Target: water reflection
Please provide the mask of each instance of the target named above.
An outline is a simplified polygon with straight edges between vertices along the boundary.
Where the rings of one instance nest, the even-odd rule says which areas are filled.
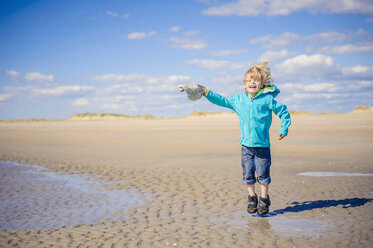
[[[373,173],[356,173],[338,172],[334,172],[318,171],[315,171],[311,172],[306,172],[298,173],[298,175],[305,176],[323,177],[338,177],[355,176],[373,176]]]
[[[210,219],[210,221],[215,222],[223,222],[229,226],[243,227],[245,228],[256,227],[254,228],[260,230],[263,232],[272,232],[279,235],[292,236],[296,235],[296,234],[305,236],[312,237],[331,228],[333,224],[325,221],[317,220],[311,220],[303,218],[296,216],[289,217],[283,216],[279,216],[274,212],[270,212],[267,217],[271,216],[273,218],[266,218],[260,217],[256,219],[257,215],[251,215],[244,211],[238,211],[236,212],[229,213],[221,217],[217,218]]]
[[[85,176],[77,175],[62,175],[55,173],[47,172],[43,172],[43,167],[31,165],[23,165],[11,162],[4,161],[0,161],[0,229],[33,228],[47,227],[45,228],[58,227],[65,225],[93,223],[110,220],[125,219],[125,211],[131,206],[144,204],[142,203],[150,198],[144,194],[140,196],[133,191],[115,190],[103,190],[104,182],[94,181]]]

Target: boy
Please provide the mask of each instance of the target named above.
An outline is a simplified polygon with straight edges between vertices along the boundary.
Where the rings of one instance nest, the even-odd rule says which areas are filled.
[[[260,215],[264,215],[268,213],[271,202],[268,193],[268,186],[271,182],[270,173],[271,160],[269,131],[272,121],[272,111],[281,118],[281,126],[279,140],[281,140],[288,134],[288,128],[291,124],[290,115],[286,106],[274,100],[280,91],[275,86],[270,84],[272,81],[268,62],[262,62],[252,67],[246,72],[243,80],[245,92],[229,98],[220,95],[209,90],[203,86],[199,86],[204,90],[204,96],[211,102],[220,106],[229,108],[236,112],[239,118],[241,133],[241,163],[243,171],[243,183],[247,185],[249,194],[247,211],[252,215],[256,212]],[[255,174],[255,170],[257,174],[257,179],[260,185],[261,193],[259,200],[255,192],[255,185],[256,181]]]

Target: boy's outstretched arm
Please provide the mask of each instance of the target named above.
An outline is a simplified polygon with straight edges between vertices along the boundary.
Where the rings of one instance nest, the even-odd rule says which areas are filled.
[[[270,106],[271,110],[277,115],[278,115],[281,120],[281,124],[280,135],[278,139],[281,140],[285,137],[286,137],[288,133],[288,129],[291,124],[291,120],[290,115],[288,111],[287,106],[276,101],[277,100],[272,99]]]
[[[233,102],[233,98],[227,98],[219,94],[215,93],[210,90],[209,90],[203,86],[200,85],[200,86],[204,92],[204,95],[210,102],[220,106],[229,108],[235,111]]]

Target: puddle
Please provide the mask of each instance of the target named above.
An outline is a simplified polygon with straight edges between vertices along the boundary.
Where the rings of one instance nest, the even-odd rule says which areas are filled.
[[[329,172],[319,171],[315,171],[313,172],[306,172],[298,173],[298,175],[305,176],[323,177],[338,177],[355,176],[373,176],[373,173],[364,173],[366,174],[360,173],[356,173],[338,172]]]
[[[102,185],[113,183],[112,181],[107,183],[93,180],[88,177],[79,175],[62,175],[50,172],[43,172],[44,167],[31,165],[23,165],[11,162],[4,161],[0,161],[0,230],[8,229],[29,228],[50,228],[76,224],[88,224],[112,220],[125,219],[125,211],[130,207],[144,204],[144,201],[151,199],[143,193],[141,196],[132,191],[116,190],[103,190]]]
[[[215,223],[219,222],[221,224],[223,223],[228,226],[232,227],[236,226],[237,227],[249,228],[254,226],[263,229],[263,231],[270,230],[275,233],[279,235],[283,235],[287,236],[292,237],[296,234],[302,235],[308,237],[313,237],[318,235],[319,233],[331,230],[332,223],[316,220],[310,220],[299,217],[291,217],[279,216],[274,212],[270,212],[264,217],[272,217],[270,218],[264,218],[257,215],[251,215],[244,211],[236,211],[217,218],[210,218],[210,221]]]
[[[304,236],[311,237],[317,236],[320,232],[324,232],[331,229],[332,224],[330,223],[321,221],[313,220],[302,219],[301,217],[289,217],[279,216],[274,218],[269,219],[269,224],[270,222],[271,227],[275,233],[282,234],[288,236],[293,236],[296,232],[296,234],[300,234]]]

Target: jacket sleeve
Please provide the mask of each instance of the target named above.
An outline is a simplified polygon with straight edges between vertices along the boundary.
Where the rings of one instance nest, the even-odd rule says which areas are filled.
[[[235,97],[227,98],[219,94],[215,93],[210,90],[207,91],[206,97],[210,102],[219,106],[225,107],[235,111],[235,105],[234,107]]]
[[[287,135],[288,133],[288,129],[291,124],[291,120],[290,115],[288,111],[287,106],[278,102],[272,98],[271,100],[270,107],[273,112],[277,115],[278,115],[281,120],[281,125],[280,134]]]

